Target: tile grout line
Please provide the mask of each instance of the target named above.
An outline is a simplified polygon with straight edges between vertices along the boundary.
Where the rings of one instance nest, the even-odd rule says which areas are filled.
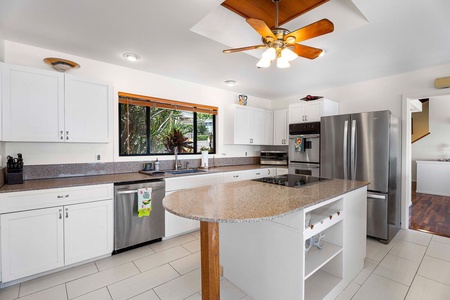
[[[406,299],[415,280],[417,275],[418,275],[418,272],[422,264],[423,260],[426,255],[427,249],[428,251],[428,246],[426,246],[426,249],[417,269],[415,273],[412,281],[410,286],[408,286],[408,289],[406,294],[405,295],[404,299]],[[431,242],[431,239],[430,240]]]

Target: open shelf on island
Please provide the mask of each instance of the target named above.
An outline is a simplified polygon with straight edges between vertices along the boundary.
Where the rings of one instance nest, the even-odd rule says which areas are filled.
[[[315,273],[306,281],[305,286],[305,299],[312,300],[319,299],[323,299],[333,288],[337,286],[342,279],[327,272],[322,270]]]
[[[307,279],[315,273],[320,268],[331,260],[340,253],[342,252],[342,247],[333,244],[328,242],[323,242],[323,248],[319,249],[315,246],[312,247],[305,256],[305,279]]]

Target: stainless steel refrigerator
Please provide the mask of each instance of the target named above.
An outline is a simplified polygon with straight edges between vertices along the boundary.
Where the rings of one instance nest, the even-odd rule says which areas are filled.
[[[373,112],[321,117],[320,156],[320,176],[325,177],[353,180],[368,181],[367,218],[367,235],[377,238],[384,243],[389,243],[400,228],[401,212],[400,196],[401,182],[400,174],[401,162],[401,133],[399,119],[393,116],[389,110]]]

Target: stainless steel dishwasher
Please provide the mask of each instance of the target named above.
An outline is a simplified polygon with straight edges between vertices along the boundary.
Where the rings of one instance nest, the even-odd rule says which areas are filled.
[[[115,195],[114,244],[114,253],[120,252],[127,248],[150,242],[159,241],[165,236],[165,211],[162,205],[162,201],[165,195],[165,181],[163,179],[144,182],[121,184],[114,184]],[[139,188],[152,188],[151,199],[152,197],[152,210],[150,216],[138,218],[138,195],[137,193]]]

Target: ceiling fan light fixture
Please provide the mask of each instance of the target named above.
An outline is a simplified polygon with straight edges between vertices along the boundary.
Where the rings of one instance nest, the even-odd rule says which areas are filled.
[[[271,60],[263,57],[257,64],[256,66],[259,68],[266,68],[270,67]]]
[[[290,49],[288,48],[284,48],[281,52],[281,57],[287,61],[291,61],[295,60],[298,56],[297,54]]]
[[[59,58],[54,58],[48,57],[50,58],[45,58],[43,61],[48,64],[50,65],[56,70],[60,72],[64,72],[73,68],[75,69],[80,68],[80,65],[72,61]]]
[[[269,47],[262,55],[262,59],[267,59],[271,61],[275,59],[277,55],[277,52],[275,48]]]
[[[290,66],[289,62],[284,58],[282,57],[278,57],[277,60],[277,67],[280,68],[289,68]]]

